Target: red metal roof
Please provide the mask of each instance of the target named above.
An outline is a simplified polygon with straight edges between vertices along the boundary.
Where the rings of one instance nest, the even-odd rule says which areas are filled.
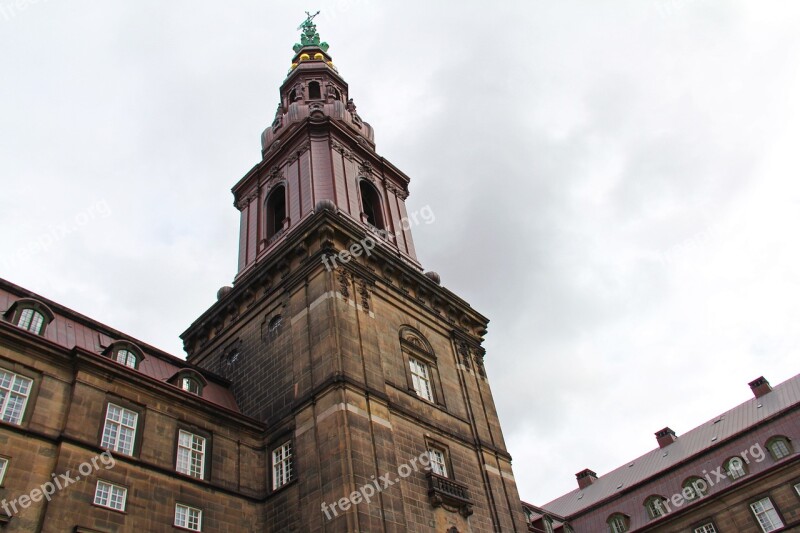
[[[236,402],[224,379],[188,363],[182,359],[162,351],[59,304],[0,278],[0,316],[4,314],[15,302],[23,298],[31,298],[48,306],[55,316],[54,320],[47,326],[42,337],[67,349],[79,348],[95,354],[100,358],[104,349],[116,341],[125,340],[133,343],[143,351],[144,358],[136,370],[130,369],[131,372],[138,372],[165,383],[181,369],[192,368],[208,379],[208,383],[202,388],[202,398],[227,409],[239,412]]]
[[[656,492],[667,492],[669,482],[675,481],[679,483],[685,473],[676,473],[677,477],[660,480],[658,476],[665,471],[682,463],[691,462],[692,458],[703,456],[704,462],[710,453],[716,455],[718,447],[720,457],[715,456],[711,462],[719,466],[729,452],[727,444],[730,440],[791,407],[800,404],[800,374],[774,387],[772,391],[759,398],[753,398],[714,418],[679,437],[676,441],[663,448],[657,448],[600,477],[584,489],[576,489],[542,506],[544,510],[568,518],[576,513],[613,497],[637,485],[652,480],[655,486],[647,488]],[[774,430],[792,431],[789,421]]]

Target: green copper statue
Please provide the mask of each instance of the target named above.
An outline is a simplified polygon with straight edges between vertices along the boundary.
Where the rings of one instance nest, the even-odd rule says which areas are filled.
[[[317,46],[325,53],[329,47],[328,43],[324,42],[320,42],[320,37],[316,30],[316,26],[313,22],[313,19],[321,12],[319,11],[312,15],[306,10],[307,17],[305,21],[300,24],[297,29],[302,31],[300,43],[296,43],[293,47],[293,51],[297,52],[302,48],[306,46]]]

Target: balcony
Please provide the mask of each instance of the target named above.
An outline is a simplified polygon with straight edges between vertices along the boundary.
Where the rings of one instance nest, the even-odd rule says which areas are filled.
[[[473,514],[472,503],[468,494],[467,486],[451,479],[428,471],[426,476],[428,479],[428,494],[431,502],[434,507],[442,507],[452,512],[459,512],[462,516],[467,517]]]

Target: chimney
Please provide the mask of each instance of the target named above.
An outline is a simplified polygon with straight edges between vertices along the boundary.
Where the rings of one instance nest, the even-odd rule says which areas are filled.
[[[583,489],[587,487],[597,480],[597,474],[593,471],[589,469],[585,469],[575,475],[578,482],[579,489]]]
[[[772,388],[767,380],[762,376],[749,383],[749,385],[754,394],[755,398],[759,398],[772,391]]]
[[[659,447],[664,448],[678,439],[675,432],[668,427],[666,427],[661,430],[655,433]]]

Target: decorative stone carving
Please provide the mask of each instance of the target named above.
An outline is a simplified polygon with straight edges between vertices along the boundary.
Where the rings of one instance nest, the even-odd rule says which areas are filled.
[[[345,158],[352,161],[354,157],[351,151],[339,143],[333,140],[332,144],[333,150],[339,153]]]
[[[346,299],[348,299],[350,295],[350,274],[343,268],[339,267],[337,270],[337,278],[339,285],[339,291],[342,296]]]
[[[370,295],[366,280],[360,278],[358,284],[358,291],[361,298],[361,305],[364,311],[370,312]]]
[[[356,111],[356,105],[351,97],[347,102],[346,107],[347,111],[349,111],[351,115],[353,123],[360,129],[363,125],[363,121]]]
[[[367,177],[371,177],[373,173],[373,169],[371,164],[367,161],[363,161],[359,166],[359,172],[362,176]]]
[[[274,120],[271,127],[272,127],[273,132],[279,129],[283,124],[283,110],[282,105],[283,104],[279,103],[275,115]]]
[[[467,369],[471,369],[470,358],[470,350],[468,346],[465,342],[462,341],[457,343],[457,350],[460,357],[462,363]]]
[[[283,173],[280,166],[276,166],[271,169],[267,175],[266,179],[265,184],[269,184],[274,181],[279,180],[283,178]]]
[[[293,88],[293,90],[295,94],[294,101],[300,101],[304,100],[304,87],[302,83],[297,83]]]
[[[484,354],[481,352],[476,352],[474,355],[475,364],[479,374],[482,378],[486,378],[484,363]]]
[[[291,164],[298,160],[300,156],[310,149],[310,143],[305,143],[297,148],[297,149],[293,155],[286,159],[285,166]]]

